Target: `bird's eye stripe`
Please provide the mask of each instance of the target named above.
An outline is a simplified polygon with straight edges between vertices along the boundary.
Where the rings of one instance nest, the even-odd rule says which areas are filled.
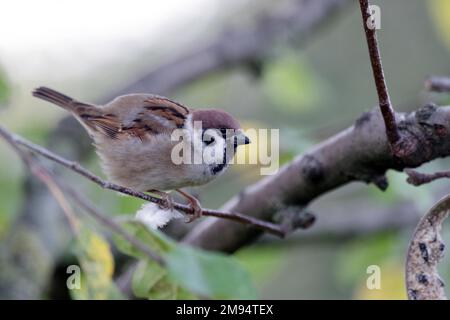
[[[205,145],[209,145],[215,142],[215,138],[214,137],[210,137],[210,138],[206,140],[204,139],[203,138],[203,142]]]

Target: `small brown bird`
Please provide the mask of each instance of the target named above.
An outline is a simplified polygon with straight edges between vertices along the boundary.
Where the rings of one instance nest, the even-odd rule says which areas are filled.
[[[164,97],[150,94],[131,94],[120,96],[105,105],[97,105],[80,102],[49,88],[39,87],[33,91],[33,96],[53,103],[71,112],[87,131],[93,140],[105,173],[112,182],[140,191],[158,194],[168,203],[169,210],[172,206],[172,200],[169,194],[163,191],[175,190],[187,199],[194,212],[194,219],[200,217],[202,210],[198,200],[179,188],[202,185],[212,180],[224,172],[235,153],[238,145],[249,144],[249,140],[243,133],[237,120],[225,111],[216,109],[205,109],[195,110]],[[172,140],[172,133],[178,129],[184,130],[190,138],[186,139],[192,145],[192,155],[222,155],[219,161],[205,161],[184,163],[177,163],[174,159],[173,149],[181,142]],[[201,122],[201,129],[196,128],[197,121]],[[183,148],[182,154],[188,150]]]

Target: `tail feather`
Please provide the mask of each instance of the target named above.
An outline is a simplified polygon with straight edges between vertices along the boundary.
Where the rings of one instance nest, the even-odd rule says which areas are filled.
[[[91,106],[91,105],[78,102],[70,97],[54,90],[46,87],[39,87],[32,92],[33,96],[38,98],[55,104],[63,108],[73,112],[77,112],[79,107],[87,107]]]
[[[113,139],[121,127],[115,118],[111,119],[112,115],[104,115],[102,111],[97,107],[95,105],[83,103],[73,99],[70,97],[47,87],[39,87],[32,92],[33,96],[57,105],[71,112],[75,117],[85,128],[88,132],[101,131]]]

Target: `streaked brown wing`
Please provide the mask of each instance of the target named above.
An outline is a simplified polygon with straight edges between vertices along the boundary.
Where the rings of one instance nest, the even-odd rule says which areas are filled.
[[[160,117],[169,121],[174,124],[175,128],[182,128],[189,112],[188,108],[182,105],[171,100],[164,98],[158,98],[151,98],[144,101],[145,104],[144,107],[150,114],[152,116]]]
[[[87,114],[83,119],[89,126],[113,139],[125,139],[131,136],[137,137],[142,140],[149,138],[153,135],[172,132],[174,129],[183,127],[189,113],[189,109],[180,104],[165,98],[159,97],[153,97],[144,101],[143,107],[139,107],[132,120],[124,122],[113,114]]]

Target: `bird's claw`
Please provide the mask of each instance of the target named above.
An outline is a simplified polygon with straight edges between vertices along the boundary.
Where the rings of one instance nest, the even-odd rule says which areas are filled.
[[[150,190],[148,191],[157,195],[163,200],[162,203],[159,203],[158,206],[160,209],[169,211],[173,211],[174,209],[174,202],[170,194],[166,192],[158,191],[160,190]]]
[[[159,207],[164,210],[171,211],[175,210],[174,209],[174,203],[172,197],[168,194],[165,195],[167,196],[163,196],[163,203],[160,204]]]
[[[189,223],[194,221],[202,216],[203,210],[199,201],[197,198],[184,191],[180,189],[176,189],[177,192],[185,198],[186,198],[192,210],[191,216],[187,218],[186,223]]]
[[[192,215],[187,218],[186,223],[190,223],[196,220],[202,216],[203,210],[200,203],[197,198],[192,197],[191,199],[187,199],[189,200],[189,204],[192,209]]]

